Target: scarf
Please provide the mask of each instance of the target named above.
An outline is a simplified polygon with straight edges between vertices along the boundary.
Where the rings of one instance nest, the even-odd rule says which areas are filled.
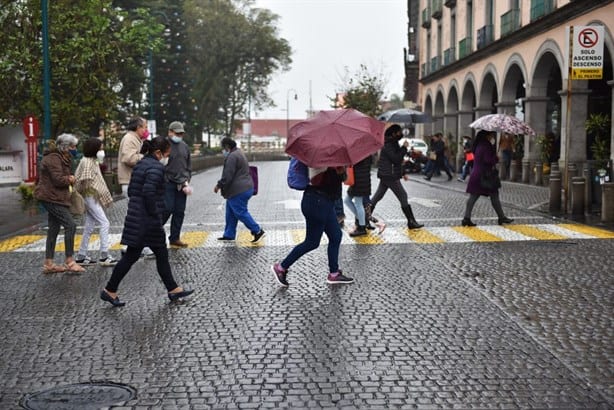
[[[113,203],[113,199],[105,182],[96,159],[94,158],[83,157],[80,162],[75,172],[75,189],[84,196],[92,196],[98,200],[105,209]]]

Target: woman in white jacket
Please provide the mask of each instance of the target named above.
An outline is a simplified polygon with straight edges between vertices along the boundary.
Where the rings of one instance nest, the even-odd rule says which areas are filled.
[[[102,141],[97,138],[90,138],[83,143],[83,156],[76,170],[75,175],[76,180],[75,187],[80,194],[84,197],[86,208],[83,234],[79,250],[76,256],[76,262],[82,265],[95,265],[96,261],[88,257],[88,247],[91,235],[96,226],[100,226],[100,235],[99,262],[101,266],[113,266],[117,264],[117,260],[110,256],[109,251],[110,242],[109,235],[110,224],[106,215],[104,208],[108,208],[114,202],[101,173],[100,166],[104,158],[104,150],[102,150]]]

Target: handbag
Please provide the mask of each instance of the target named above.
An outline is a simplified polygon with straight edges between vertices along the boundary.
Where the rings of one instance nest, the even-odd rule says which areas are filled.
[[[498,173],[494,168],[489,170],[485,170],[480,176],[480,184],[482,188],[491,191],[493,191],[501,187],[501,182]]]
[[[349,167],[348,166],[345,172],[346,172],[346,177],[343,183],[348,186],[353,186],[355,181],[355,179],[354,170],[352,166]]]
[[[430,151],[429,154],[429,159],[431,160],[435,160],[437,159],[437,155],[435,151]]]
[[[255,166],[249,166],[249,172],[251,177],[253,181],[253,195],[257,195],[258,191],[258,168]]]
[[[83,215],[85,212],[85,203],[84,199],[80,193],[75,189],[71,185],[71,193],[69,210],[71,214],[76,215]]]

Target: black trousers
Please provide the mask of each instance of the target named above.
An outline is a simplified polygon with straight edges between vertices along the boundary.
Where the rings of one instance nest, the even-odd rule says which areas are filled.
[[[129,271],[132,266],[139,258],[144,247],[134,247],[128,246],[125,253],[115,267],[114,267],[112,275],[105,287],[107,291],[116,293],[120,283]],[[162,247],[151,247],[152,250],[156,257],[156,264],[158,273],[167,290],[170,291],[178,287],[174,279],[172,274],[168,256],[168,250],[165,245]]]
[[[376,205],[384,196],[388,189],[392,190],[392,191],[399,201],[402,207],[407,206],[408,204],[408,198],[407,193],[401,183],[399,179],[380,179],[379,184],[375,193],[371,199],[372,210]]]

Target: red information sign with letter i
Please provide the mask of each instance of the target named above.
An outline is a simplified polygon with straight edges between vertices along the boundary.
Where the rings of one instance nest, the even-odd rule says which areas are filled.
[[[23,121],[23,130],[26,137],[28,167],[28,177],[25,182],[35,182],[37,175],[37,141],[40,129],[38,119],[30,114],[29,116],[25,117]]]

